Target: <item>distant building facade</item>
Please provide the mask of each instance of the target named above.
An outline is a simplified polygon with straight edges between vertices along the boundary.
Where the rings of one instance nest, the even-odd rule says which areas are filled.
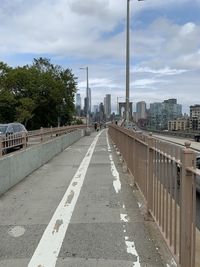
[[[178,104],[177,103],[177,99],[167,99],[169,100],[164,100],[163,105],[163,127],[167,129],[167,124],[169,120],[172,120],[183,117],[182,116],[182,105]]]
[[[89,109],[89,104],[88,99],[86,96],[84,99],[84,115],[86,116]]]
[[[154,102],[156,103],[150,103],[149,116],[149,127],[152,129],[156,130],[161,129],[162,119],[162,113],[163,107],[162,103],[158,102]]]
[[[190,118],[200,118],[200,105],[193,105],[195,106],[190,106]]]
[[[137,102],[136,105],[136,112],[135,117],[136,121],[140,120],[141,119],[146,119],[146,102],[142,101],[141,102]]]
[[[111,115],[111,95],[110,94],[106,94],[105,98],[104,99],[104,110],[106,118],[107,119],[109,119]]]
[[[177,103],[177,99],[169,99],[167,100],[163,100],[165,101],[161,103],[159,102],[150,104],[149,117],[149,126],[151,129],[158,130],[168,129],[168,121],[173,120],[175,120],[182,117],[182,105],[178,104]]]
[[[76,95],[76,106],[75,104],[76,110],[76,114],[77,116],[81,116],[81,96],[78,92]]]
[[[84,111],[85,117],[87,115],[87,111],[90,116],[91,112],[91,104],[92,106],[91,97],[91,90],[92,89],[88,88],[88,98],[87,95],[87,88],[86,91],[86,97],[84,99]]]
[[[104,107],[103,103],[100,103],[99,108],[99,121],[104,121],[105,119],[105,114]]]
[[[93,108],[93,110],[94,114],[98,113],[99,110],[99,106],[98,105],[94,105]]]
[[[190,127],[190,120],[189,118],[185,119],[187,118],[179,118],[181,119],[172,120],[168,121],[168,130],[171,131],[188,131]]]
[[[199,132],[200,128],[200,105],[193,105],[195,106],[190,106],[190,129],[196,131],[194,130],[198,130]]]

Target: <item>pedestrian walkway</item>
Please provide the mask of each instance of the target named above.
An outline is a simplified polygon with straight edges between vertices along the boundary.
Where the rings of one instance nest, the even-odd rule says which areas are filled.
[[[171,267],[176,266],[159,234],[154,223],[145,211],[145,206],[137,188],[130,185],[131,180],[107,135],[107,129],[98,133],[94,133],[81,139],[9,191],[0,198],[0,267],[49,267],[53,266],[62,267],[94,267],[127,267],[131,266],[140,267]]]

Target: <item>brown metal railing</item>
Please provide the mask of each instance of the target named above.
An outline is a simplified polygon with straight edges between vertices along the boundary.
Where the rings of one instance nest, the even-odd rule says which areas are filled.
[[[30,131],[28,132],[28,136],[29,138],[40,137],[40,140],[43,141],[44,137],[52,137],[50,138],[57,136],[68,133],[69,132],[76,130],[77,128],[82,129],[86,128],[86,126],[84,125],[75,125],[71,126],[67,126],[46,128],[41,127],[39,130]]]
[[[39,130],[29,131],[28,133],[12,134],[5,137],[0,137],[0,157],[6,154],[8,150],[13,148],[16,147],[23,147],[23,148],[27,146],[28,140],[33,139],[38,139],[40,143],[41,142],[49,138],[49,139],[58,136],[71,132],[77,129],[83,129],[87,127],[84,125],[75,125],[71,126],[56,127],[46,128],[42,128],[42,126]]]
[[[0,156],[1,156],[7,153],[8,149],[10,149],[14,147],[26,147],[27,143],[27,134],[25,133],[21,133],[23,134],[15,134],[9,135],[5,137],[0,137]]]
[[[196,168],[196,155],[194,151],[190,149],[190,144],[186,141],[185,148],[159,140],[153,137],[131,131],[114,125],[109,125],[109,133],[113,141],[119,150],[131,173],[132,173],[134,181],[143,195],[147,204],[148,212],[152,215],[175,258],[181,267],[191,267],[200,266],[199,258],[200,250],[200,236],[199,232],[196,228],[196,186],[195,179],[200,173]]]

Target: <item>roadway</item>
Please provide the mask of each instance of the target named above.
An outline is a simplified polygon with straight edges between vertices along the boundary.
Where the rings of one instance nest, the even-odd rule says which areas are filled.
[[[184,138],[171,137],[163,135],[153,134],[153,136],[164,140],[178,145],[184,146],[184,145],[186,141],[190,141],[191,143],[191,148],[199,152],[200,154],[200,142],[196,142],[192,139]]]
[[[149,267],[176,266],[173,260],[161,238],[155,225],[144,211],[144,204],[137,188],[130,187],[130,177],[123,167],[107,137],[107,130],[94,134],[84,137],[36,171],[6,193],[0,197],[0,267],[46,267],[61,266],[110,267],[129,267],[134,266]]]

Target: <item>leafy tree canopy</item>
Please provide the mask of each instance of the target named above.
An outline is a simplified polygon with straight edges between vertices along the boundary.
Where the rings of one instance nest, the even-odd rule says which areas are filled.
[[[58,122],[62,125],[71,123],[75,109],[74,106],[74,99],[77,88],[77,79],[70,69],[63,69],[61,66],[52,64],[49,59],[43,58],[34,59],[32,64],[21,67],[11,68],[5,62],[0,62],[0,123],[18,121],[24,124],[29,129],[35,129],[41,127],[57,126]]]

